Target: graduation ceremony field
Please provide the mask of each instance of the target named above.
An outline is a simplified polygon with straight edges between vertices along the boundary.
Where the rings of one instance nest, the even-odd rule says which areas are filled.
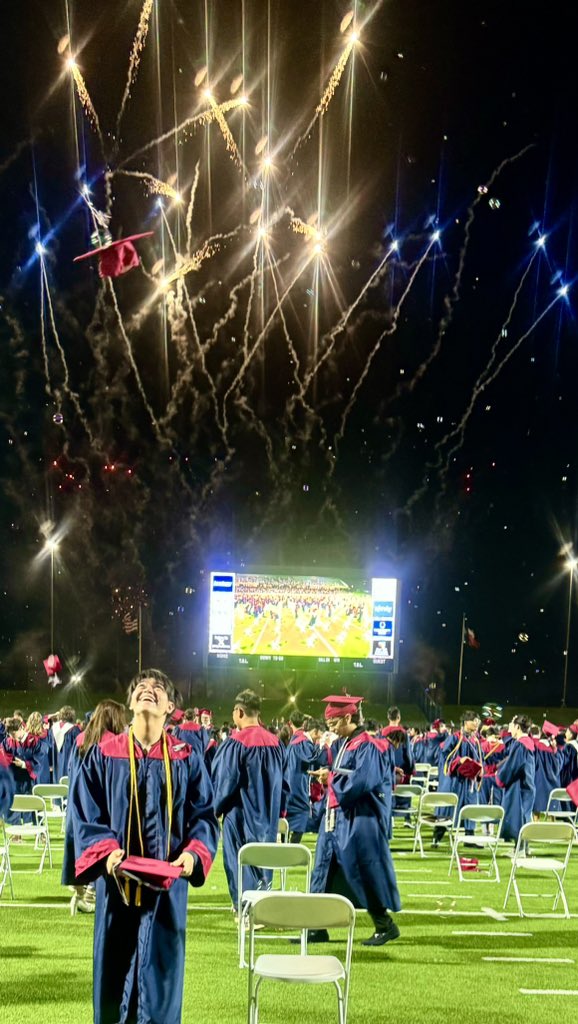
[[[353,960],[349,1023],[393,1020],[397,1024],[445,1024],[454,1019],[466,1024],[488,1024],[489,1019],[499,1019],[501,1024],[526,1024],[530,1020],[547,1024],[573,1018],[578,1011],[578,848],[574,847],[565,883],[572,918],[518,917],[513,897],[505,915],[502,910],[510,863],[505,848],[499,858],[501,883],[490,882],[486,871],[470,872],[460,884],[455,869],[448,879],[449,852],[447,840],[434,852],[426,839],[425,860],[411,853],[412,832],[397,821],[392,846],[404,911],[396,917],[402,937],[381,948],[363,948],[359,942],[373,931],[366,913],[358,911]],[[3,1019],[25,1024],[89,1024],[92,1020],[91,989],[93,915],[69,916],[70,893],[60,886],[61,840],[56,827],[53,839],[54,869],[35,874],[39,858],[28,846],[11,846],[15,896],[13,902],[7,885],[0,900],[0,1005]],[[247,974],[238,968],[235,927],[220,852],[204,889],[190,889],[183,1024],[237,1024],[246,1020]],[[261,1000],[261,1024],[301,1024],[338,1019],[332,986],[290,986],[264,982]],[[554,880],[526,874],[519,881],[529,915],[551,913]],[[330,945],[309,946],[310,953],[343,955],[344,947],[336,932]],[[259,940],[258,952],[292,952],[284,940]],[[489,853],[479,854],[481,869],[487,864]]]

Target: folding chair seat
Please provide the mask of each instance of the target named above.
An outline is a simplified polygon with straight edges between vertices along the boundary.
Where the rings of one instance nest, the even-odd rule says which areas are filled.
[[[494,872],[494,881],[499,882],[500,878],[499,869],[496,857],[497,850],[501,840],[501,834],[505,812],[501,805],[465,805],[460,810],[453,838],[453,843],[448,874],[450,876],[454,862],[458,869],[459,878],[460,882],[464,880],[459,852],[459,846],[477,846],[480,850],[488,849],[491,855],[490,865]],[[465,833],[465,821],[474,823],[474,830],[477,825],[494,829],[491,833],[481,833],[474,831],[473,835]]]
[[[338,1024],[346,1024],[347,1019],[355,913],[353,905],[343,896],[327,894],[304,894],[292,893],[261,893],[251,906],[249,914],[248,1024],[258,1024],[260,986],[264,980],[308,984],[332,984],[337,992]],[[285,932],[300,929],[302,937],[300,953],[284,955],[262,955],[255,959],[255,930],[259,926]],[[344,962],[335,956],[307,954],[307,928],[316,929],[347,928],[346,953]],[[326,1015],[320,1016],[317,1002],[315,1018],[327,1020]]]
[[[428,787],[430,791],[437,790],[439,782],[439,768],[436,766],[430,766],[430,772],[428,778]]]
[[[566,821],[573,825],[574,829],[578,831],[578,807],[572,803],[565,788],[555,788],[549,792],[547,805],[545,813],[547,820],[560,821]],[[560,804],[565,805],[560,809]],[[558,805],[557,809],[553,808]]]
[[[305,868],[304,886],[302,892],[309,893],[312,858],[311,852],[304,844],[250,843],[240,848],[238,855],[238,906],[237,911],[238,929],[239,967],[245,967],[245,938],[250,908],[254,901],[263,894],[263,889],[243,889],[243,868],[252,867],[268,870],[279,870],[281,891],[286,889],[288,869]]]
[[[423,793],[420,802],[416,819],[413,853],[419,849],[422,859],[426,856],[423,848],[422,833],[424,828],[432,831],[437,828],[443,827],[448,833],[451,848],[453,844],[453,832],[455,825],[458,801],[458,795],[450,792],[442,793]],[[438,810],[444,811],[443,815],[436,814]]]
[[[550,873],[554,875],[558,887],[552,910],[555,912],[560,899],[565,912],[560,917],[570,918],[564,886],[564,882],[575,834],[574,828],[569,822],[531,822],[522,826],[517,841],[503,907],[505,910],[513,887],[520,917],[525,917],[521,898],[524,894],[520,893],[517,882],[517,875],[519,871]],[[547,847],[549,855],[545,856],[528,847],[529,842],[539,844],[541,848]]]
[[[50,838],[46,816],[47,811],[45,802],[41,797],[34,795],[15,795],[13,800],[11,811],[23,814],[31,812],[34,816],[34,824],[11,824],[5,825],[5,834],[9,845],[13,839],[34,839],[34,849],[38,850],[41,846],[42,852],[38,873],[42,873],[47,852],[49,859],[49,864],[52,868],[52,854],[50,842]]]
[[[419,804],[424,791],[423,786],[415,782],[410,784],[398,784],[393,791],[393,797],[397,797],[410,800],[410,806],[406,808],[398,808],[394,806],[392,812],[392,816],[393,820],[401,818],[405,819],[405,822],[414,827],[418,812]]]

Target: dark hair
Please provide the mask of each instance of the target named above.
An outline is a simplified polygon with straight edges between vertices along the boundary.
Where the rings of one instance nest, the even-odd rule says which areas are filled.
[[[301,712],[295,711],[291,713],[289,720],[294,727],[300,728],[304,725],[305,717]]]
[[[84,732],[82,743],[79,749],[81,757],[85,756],[89,749],[100,741],[104,733],[108,731],[118,735],[123,732],[127,722],[127,711],[124,705],[110,699],[101,701],[97,706]]]
[[[20,718],[24,721],[25,716],[23,712],[19,709],[15,709],[13,713],[13,718]]]
[[[367,719],[365,722],[366,731],[371,732],[377,732],[378,726],[376,720],[372,719]]]
[[[58,713],[58,720],[61,722],[68,722],[74,724],[76,721],[76,713],[74,708],[67,705],[61,707]]]
[[[241,707],[249,717],[257,717],[261,708],[261,699],[252,689],[245,689],[236,695],[235,700],[235,704]]]
[[[351,714],[351,723],[357,726],[363,722],[362,712],[359,710]]]
[[[405,731],[401,728],[391,730],[387,735],[387,739],[393,746],[397,748],[401,746],[405,742],[406,735]]]
[[[479,717],[478,713],[471,710],[466,710],[461,716],[460,720],[462,727],[466,721],[470,721],[474,720]]]
[[[135,675],[130,682],[127,691],[127,704],[130,705],[133,694],[138,684],[146,680],[151,679],[160,684],[164,689],[167,694],[169,701],[179,707],[181,703],[181,697],[177,689],[167,675],[160,670],[152,668],[143,670]]]
[[[512,719],[512,722],[521,728],[524,733],[528,733],[532,725],[532,719],[528,716],[524,714],[514,715]]]
[[[306,725],[306,731],[308,732],[316,730],[323,732],[325,731],[325,725],[320,720],[313,718],[308,718]]]
[[[278,733],[278,737],[281,744],[286,747],[289,745],[291,738],[291,732],[288,725],[283,725]]]
[[[390,721],[393,719],[401,718],[401,714],[399,708],[396,706],[392,706],[388,708],[387,713],[388,718]]]
[[[11,734],[19,731],[23,727],[24,723],[22,719],[18,717],[13,717],[5,719],[5,727],[7,732]]]
[[[184,720],[189,722],[194,721],[195,717],[197,717],[194,708],[187,708],[184,712]]]

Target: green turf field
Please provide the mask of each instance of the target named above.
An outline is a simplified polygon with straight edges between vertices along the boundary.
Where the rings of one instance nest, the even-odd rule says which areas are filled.
[[[410,853],[410,830],[398,825],[392,845],[403,902],[403,912],[397,916],[402,938],[384,947],[366,950],[357,941],[354,949],[349,1024],[391,1020],[398,1024],[444,1024],[459,1017],[463,1024],[488,1024],[488,1017],[499,1019],[500,1024],[554,1024],[575,1018],[578,1008],[578,849],[574,849],[566,884],[572,916],[570,920],[514,916],[514,903],[505,918],[501,913],[509,862],[505,852],[500,858],[501,884],[490,883],[484,871],[459,884],[456,874],[448,878],[448,848],[428,853],[424,861]],[[91,1015],[91,948],[93,917],[68,915],[69,894],[59,885],[61,850],[55,850],[55,868],[37,876],[30,855],[21,847],[13,848],[15,901],[5,889],[0,905],[0,1020],[28,1024],[90,1024]],[[237,1024],[246,1020],[246,974],[237,967],[235,930],[220,855],[204,889],[190,891],[183,1024]],[[330,988],[263,984],[260,1016],[263,1024],[303,1024],[336,1020],[334,996]],[[530,876],[520,888],[534,895],[527,900],[530,914],[548,912],[551,903],[543,894],[554,891],[551,881]],[[370,935],[371,928],[365,913],[358,912],[356,941]],[[284,941],[260,941],[258,951],[290,952]],[[336,936],[331,946],[310,947],[310,951],[340,954],[344,947]],[[567,994],[521,994],[523,988]]]
[[[371,648],[371,631],[370,598],[363,594],[352,594],[350,599],[365,605],[362,618],[348,614],[344,607],[331,616],[320,610],[314,614],[302,613],[296,614],[279,603],[272,614],[268,613],[257,617],[247,614],[243,606],[237,605],[235,609],[233,649],[235,653],[250,654],[276,654],[286,656],[298,656],[368,658]]]

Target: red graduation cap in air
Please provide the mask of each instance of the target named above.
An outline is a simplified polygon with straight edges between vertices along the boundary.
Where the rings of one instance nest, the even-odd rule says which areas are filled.
[[[184,710],[176,708],[173,712],[171,716],[171,720],[177,723],[181,722],[184,717]]]
[[[53,689],[62,682],[59,674],[62,670],[62,664],[58,656],[54,654],[50,654],[47,658],[42,661],[48,678],[48,683]]]
[[[168,890],[176,880],[181,876],[183,868],[162,860],[137,856],[129,856],[119,864],[118,870],[127,876],[151,888],[156,889]]]
[[[359,706],[364,698],[351,696],[350,695],[330,695],[322,700],[326,704],[325,713],[326,720],[342,717],[347,714],[354,714],[359,710]]]
[[[98,256],[99,270],[99,277],[104,278],[108,277],[114,278],[122,275],[140,264],[140,258],[136,248],[133,243],[137,240],[151,236],[155,233],[151,231],[127,236],[115,241],[107,241],[91,250],[74,258],[74,263]]]
[[[542,731],[545,736],[551,736],[556,737],[559,732],[559,727],[547,720],[545,720],[542,727]]]

